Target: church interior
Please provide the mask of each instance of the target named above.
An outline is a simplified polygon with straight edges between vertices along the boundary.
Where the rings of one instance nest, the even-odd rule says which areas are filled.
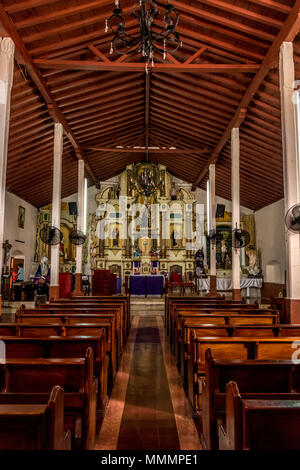
[[[0,450],[191,451],[248,450],[300,450],[300,0],[0,0]]]

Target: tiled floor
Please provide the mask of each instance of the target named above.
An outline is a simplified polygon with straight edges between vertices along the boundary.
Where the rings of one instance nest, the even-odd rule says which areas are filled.
[[[168,345],[164,338],[164,330],[161,315],[134,317],[133,326],[117,377],[114,388],[100,433],[96,449],[139,450],[177,450],[181,449],[196,450],[201,448],[197,432],[192,417],[191,409],[184,394],[173,358],[170,353]]]

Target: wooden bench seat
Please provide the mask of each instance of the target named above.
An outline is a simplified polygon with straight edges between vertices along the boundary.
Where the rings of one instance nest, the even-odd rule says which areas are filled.
[[[36,326],[47,325],[50,331],[52,327],[55,328],[59,325],[66,326],[66,333],[71,331],[67,327],[74,326],[78,324],[90,325],[99,325],[104,328],[108,323],[110,326],[111,336],[107,334],[107,350],[111,360],[112,377],[115,376],[118,365],[121,355],[119,336],[116,327],[116,322],[114,314],[69,314],[57,314],[39,313],[27,314],[25,315],[17,313],[16,318],[19,325],[38,325]]]
[[[208,324],[212,326],[215,325],[225,326],[246,325],[253,325],[257,326],[262,325],[270,325],[270,326],[278,324],[279,318],[278,313],[264,313],[265,311],[254,313],[246,311],[242,313],[238,313],[236,310],[223,312],[219,311],[213,311],[210,313],[204,313],[190,314],[189,311],[184,311],[179,314],[177,319],[176,328],[174,331],[174,342],[172,350],[178,362],[181,355],[181,346],[185,328],[189,325],[194,325],[195,327]],[[220,336],[210,332],[205,336]],[[221,332],[221,336],[226,336],[225,331],[220,330]],[[190,330],[187,332],[190,338]]]
[[[0,450],[70,450],[71,446],[71,435],[70,431],[64,432],[64,391],[60,386],[54,386],[49,394],[45,394],[45,400],[41,403],[34,395],[7,393],[0,393]]]
[[[74,297],[71,299],[62,299],[53,301],[48,305],[56,305],[65,306],[77,304],[85,304],[101,306],[108,304],[112,307],[117,306],[124,306],[124,312],[125,314],[127,327],[126,328],[128,334],[130,327],[131,323],[130,314],[130,295],[124,295],[120,295],[112,296],[82,296]],[[42,308],[42,304],[40,307]]]
[[[0,381],[1,393],[6,394],[28,394],[42,404],[55,384],[63,388],[64,392],[64,422],[65,429],[70,430],[72,435],[72,444],[74,448],[93,449],[95,441],[96,419],[96,381],[93,374],[93,367],[94,361],[92,348],[88,348],[83,358],[60,358],[54,359],[36,358],[23,358],[7,359],[5,364],[0,365]]]
[[[248,398],[254,397],[259,398],[265,398],[266,394],[271,394],[273,399],[282,398],[290,394],[300,394],[300,365],[296,365],[290,360],[267,361],[259,360],[251,360],[247,361],[237,360],[233,361],[217,360],[213,355],[212,351],[209,348],[206,352],[206,361],[205,378],[202,382],[203,388],[203,409],[202,413],[203,433],[202,443],[205,448],[210,449],[218,449],[217,421],[225,418],[226,388],[227,382],[234,381],[238,383],[242,396]]]
[[[19,309],[16,313],[16,321],[21,322],[27,321],[25,317],[29,315],[40,315],[38,316],[47,315],[60,315],[68,317],[68,322],[78,323],[77,319],[72,320],[70,317],[74,315],[84,315],[86,316],[81,318],[86,320],[80,321],[83,323],[91,322],[88,317],[92,315],[98,315],[99,317],[106,318],[113,315],[115,318],[115,322],[116,336],[118,343],[118,357],[120,358],[122,353],[125,342],[125,339],[123,327],[123,322],[121,314],[120,309],[116,308],[115,309],[89,308],[78,309],[74,308],[67,308],[63,309],[59,308],[45,308],[43,309]],[[94,320],[92,323],[96,323]]]
[[[198,325],[189,317],[183,317],[181,320],[181,328],[179,332],[178,343],[178,354],[177,352],[178,369],[182,376],[184,384],[184,388],[187,389],[187,379],[188,361],[191,357],[191,331],[193,330],[197,337],[209,336],[224,337],[260,337],[264,338],[287,337],[291,337],[300,338],[300,325],[282,325],[278,324],[260,325],[240,325],[236,324],[230,325],[222,325],[204,324]]]
[[[106,352],[104,359],[104,366],[102,369],[102,378],[101,383],[103,400],[106,402],[107,395],[112,389],[114,377],[114,373],[116,370],[116,352],[115,339],[112,346],[112,340],[111,327],[111,323],[91,324],[79,324],[73,325],[51,324],[47,325],[46,323],[41,325],[32,324],[8,323],[0,323],[0,336],[13,336],[25,338],[42,338],[50,336],[60,336],[65,337],[70,336],[74,337],[89,336],[96,336],[103,337],[103,330],[105,330]]]
[[[167,321],[167,330],[171,337],[171,343],[172,341],[172,330],[176,321],[176,317],[180,311],[187,311],[204,310],[211,311],[212,309],[219,310],[219,309],[224,310],[230,309],[253,310],[259,307],[257,304],[247,304],[240,302],[235,302],[227,301],[223,300],[218,302],[203,302],[191,304],[187,304],[183,303],[177,304],[178,302],[170,303],[168,316]]]
[[[195,296],[189,297],[181,297],[169,295],[166,295],[165,300],[165,325],[167,329],[167,333],[169,333],[169,320],[173,313],[174,307],[185,306],[188,308],[193,307],[199,307],[202,305],[217,305],[221,304],[225,305],[230,304],[230,305],[243,304],[246,302],[237,300],[227,299],[223,296],[217,297],[199,297]]]
[[[104,370],[106,365],[105,352],[105,331],[102,336],[68,337],[52,337],[28,338],[8,336],[0,336],[0,340],[5,342],[7,360],[18,358],[34,359],[39,358],[55,358],[59,359],[72,358],[81,358],[85,357],[87,348],[91,348],[93,352],[93,370],[95,375],[97,388],[97,406],[100,411],[106,402],[107,392],[104,388],[105,382]]]
[[[202,410],[202,398],[203,378],[205,374],[205,354],[207,349],[210,348],[215,359],[230,360],[247,360],[251,359],[256,360],[276,360],[283,359],[290,360],[293,352],[292,345],[295,339],[286,337],[282,338],[265,338],[255,337],[251,338],[233,337],[229,338],[207,337],[196,337],[192,331],[191,338],[191,351],[192,357],[188,364],[188,396],[196,411]]]
[[[174,311],[174,315],[171,320],[170,331],[170,342],[174,350],[176,342],[178,337],[177,334],[180,327],[181,316],[190,316],[188,317],[197,316],[200,314],[219,314],[224,315],[225,321],[230,322],[229,317],[227,320],[226,314],[234,314],[242,316],[247,315],[252,315],[256,316],[263,315],[277,315],[277,322],[279,322],[279,316],[277,311],[271,309],[247,308],[235,306],[226,306],[226,307],[219,305],[218,307],[214,306],[210,308],[199,308],[195,309],[177,308]],[[260,320],[264,325],[265,321]],[[239,320],[240,325],[242,320]]]
[[[219,450],[300,450],[300,403],[299,396],[295,398],[291,395],[283,398],[268,398],[267,396],[263,398],[246,398],[240,395],[238,385],[234,382],[228,382],[226,389],[226,430],[220,422],[218,431],[219,437]]]

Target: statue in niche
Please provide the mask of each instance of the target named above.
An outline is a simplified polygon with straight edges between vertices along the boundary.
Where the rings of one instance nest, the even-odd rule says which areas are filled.
[[[64,237],[60,243],[59,248],[59,255],[61,258],[62,256],[64,260],[65,258],[65,247],[64,249],[65,244],[64,241],[65,243]]]
[[[225,239],[222,239],[220,243],[221,243],[221,257],[224,269],[227,260],[228,254],[227,250],[226,241]]]
[[[178,247],[178,241],[177,243],[178,236],[179,238],[178,232],[175,227],[174,230],[172,234],[172,247],[175,248],[173,247]]]
[[[114,247],[118,247],[119,245],[119,231],[117,227],[114,227],[113,232],[112,230],[113,245]]]

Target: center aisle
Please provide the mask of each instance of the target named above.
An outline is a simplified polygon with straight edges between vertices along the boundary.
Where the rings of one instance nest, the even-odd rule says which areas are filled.
[[[103,422],[96,449],[101,450],[197,450],[201,448],[197,432],[192,417],[192,412],[183,390],[174,360],[170,352],[167,341],[165,341],[162,317],[158,315],[135,317],[132,321],[132,327],[117,376],[114,387]]]

